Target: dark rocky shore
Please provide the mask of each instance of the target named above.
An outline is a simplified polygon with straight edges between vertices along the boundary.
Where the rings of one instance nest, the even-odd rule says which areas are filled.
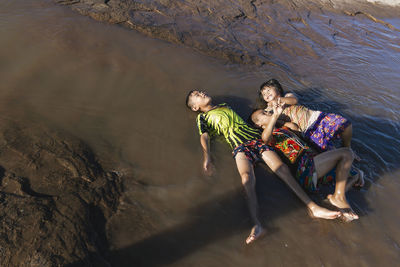
[[[121,190],[120,177],[114,173],[105,171],[96,159],[92,151],[85,144],[73,137],[38,124],[32,124],[13,122],[2,120],[0,124],[0,216],[1,220],[0,233],[1,266],[67,266],[71,265],[88,266],[110,266],[107,261],[108,246],[106,233],[107,221],[113,214],[117,207]]]
[[[335,21],[335,14],[346,17],[350,20],[356,18],[372,24],[380,23],[392,30],[398,30],[388,23],[377,18],[382,16],[388,17],[398,15],[398,9],[376,5],[362,1],[354,1],[353,5],[348,4],[340,4],[327,1],[295,1],[291,0],[279,1],[268,0],[212,1],[203,1],[199,0],[181,1],[169,0],[161,1],[139,0],[54,0],[57,4],[68,5],[73,9],[96,20],[122,25],[153,37],[191,47],[205,54],[224,59],[230,62],[243,64],[270,65],[288,68],[284,62],[299,54],[308,54],[313,57],[318,57],[322,49],[336,46],[335,39],[339,33],[345,38],[360,34],[354,29],[345,29]],[[314,17],[326,22],[320,29],[311,26]]]

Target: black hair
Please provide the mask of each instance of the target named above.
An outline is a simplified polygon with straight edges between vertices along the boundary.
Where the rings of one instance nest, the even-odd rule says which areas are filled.
[[[271,87],[276,88],[281,97],[282,96],[284,95],[284,92],[282,87],[278,80],[274,79],[271,79],[261,84],[259,91],[259,102],[265,105],[266,103],[262,95],[262,92],[265,87]],[[265,109],[265,106],[264,107]]]
[[[253,114],[261,109],[259,108],[254,108],[251,112],[247,120],[248,125],[254,128],[258,129],[262,129],[262,128],[255,124],[253,120],[252,119]]]
[[[194,91],[195,91],[197,90],[192,90],[187,94],[186,99],[186,105],[191,111],[192,109],[190,108],[192,108],[189,104],[190,97]]]

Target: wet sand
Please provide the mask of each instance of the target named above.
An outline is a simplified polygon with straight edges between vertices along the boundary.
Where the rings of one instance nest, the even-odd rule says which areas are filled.
[[[285,30],[291,33],[293,28],[288,22],[277,32],[267,31],[278,44],[271,61],[263,65],[250,61],[245,65],[231,59],[212,58],[190,48],[146,37],[126,28],[97,22],[77,14],[65,7],[55,6],[52,1],[7,1],[2,3],[1,20],[0,65],[2,118],[23,124],[35,119],[51,128],[56,128],[80,138],[92,148],[104,168],[113,169],[123,178],[124,190],[118,210],[105,225],[108,245],[107,261],[113,266],[245,266],[251,264],[255,266],[334,266],[395,266],[400,260],[399,252],[400,236],[398,228],[400,217],[398,210],[400,131],[399,60],[398,53],[399,33],[380,23],[336,13],[320,15],[306,21],[308,25],[321,32],[321,36],[303,40],[296,35],[281,35]],[[262,219],[268,230],[267,236],[252,247],[245,247],[244,241],[251,227],[238,175],[227,146],[216,141],[213,152],[218,172],[213,178],[204,177],[200,170],[201,152],[193,115],[184,106],[185,93],[192,88],[204,88],[221,101],[227,101],[246,118],[255,99],[258,85],[271,77],[279,78],[284,86],[298,93],[304,104],[327,111],[334,111],[352,119],[354,127],[353,148],[363,160],[357,165],[367,173],[367,186],[360,191],[350,191],[349,200],[361,217],[357,222],[346,224],[335,221],[312,220],[308,217],[304,205],[275,177],[265,167],[256,168],[257,184]],[[323,45],[326,23],[330,17],[335,18],[336,40]],[[399,18],[387,15],[384,19],[399,28]],[[305,40],[309,41],[310,51],[306,49]],[[279,20],[272,19],[271,24],[279,24]],[[285,11],[276,7],[277,14]]]

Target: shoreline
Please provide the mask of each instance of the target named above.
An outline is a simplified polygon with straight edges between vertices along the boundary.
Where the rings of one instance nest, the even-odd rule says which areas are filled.
[[[300,1],[286,1],[278,3],[260,3],[256,1],[242,1],[236,6],[232,6],[227,2],[207,4],[194,1],[179,3],[172,1],[164,1],[160,4],[149,1],[133,2],[121,0],[106,1],[102,0],[52,0],[57,4],[67,6],[82,15],[90,17],[95,20],[118,25],[131,29],[150,37],[189,47],[203,54],[224,60],[225,62],[259,66],[278,66],[285,69],[288,61],[291,57],[304,53],[302,46],[311,47],[304,51],[313,57],[320,55],[318,50],[334,47],[341,23],[336,21],[345,19],[348,23],[353,20],[372,25],[377,24],[382,25],[389,30],[396,31],[400,30],[379,17],[398,17],[398,11],[400,7],[393,7],[361,1],[357,1],[353,4],[336,2],[326,3],[319,1],[309,3]],[[314,17],[325,21],[327,27],[319,29],[313,29],[310,25]],[[311,43],[306,40],[301,43],[289,44],[291,39],[304,39],[311,39]],[[283,36],[290,33],[290,39]],[[314,45],[321,46],[315,49]]]

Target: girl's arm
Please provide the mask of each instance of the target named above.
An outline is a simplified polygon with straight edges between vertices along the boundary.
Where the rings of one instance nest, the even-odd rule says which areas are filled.
[[[286,122],[282,124],[284,125],[282,126],[285,126],[294,131],[299,131],[299,128],[297,124],[292,122]]]
[[[286,105],[296,105],[298,102],[298,100],[296,96],[294,95],[296,94],[290,93],[286,93],[284,97],[280,97],[280,102]]]

